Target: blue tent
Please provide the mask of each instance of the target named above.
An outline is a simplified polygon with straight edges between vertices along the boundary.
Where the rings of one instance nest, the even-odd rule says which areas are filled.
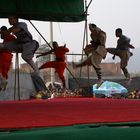
[[[108,97],[112,95],[113,94],[115,94],[120,93],[118,94],[122,93],[126,93],[129,91],[127,89],[118,83],[109,81],[104,81],[99,87],[98,84],[94,84],[93,87],[93,93],[96,94],[103,94]]]

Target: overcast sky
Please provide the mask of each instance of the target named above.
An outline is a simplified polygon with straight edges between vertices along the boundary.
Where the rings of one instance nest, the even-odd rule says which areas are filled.
[[[130,38],[131,38],[131,43],[136,47],[140,47],[140,22],[139,17],[140,9],[139,11],[140,1],[138,0],[93,0],[89,8],[88,15],[89,13],[88,19],[88,23],[94,23],[102,29],[107,33],[107,41],[106,46],[109,47],[116,47],[116,42],[117,38],[115,36],[115,29],[119,27],[123,29],[123,33]],[[54,23],[54,40],[57,40],[60,44],[66,43],[69,48],[70,48],[70,52],[79,53],[81,53],[82,49],[83,38],[84,30],[84,22],[80,22],[78,23]],[[39,28],[41,32],[45,37],[49,42],[50,40],[50,34],[49,29],[50,27],[48,23],[44,22],[42,24],[33,21],[35,25]]]
[[[140,24],[139,15],[140,11],[139,8],[140,4],[140,0],[93,0],[89,8],[88,15],[89,13],[88,19],[88,23],[94,23],[107,33],[107,41],[106,46],[109,47],[115,47],[116,45],[116,38],[114,33],[115,29],[119,27],[123,29],[123,33],[130,38],[131,38],[131,43],[136,47],[140,47]],[[81,53],[82,49],[83,38],[84,30],[84,22],[80,22],[76,23],[54,23],[53,33],[54,37],[54,40],[58,41],[59,44],[62,45],[66,43],[70,50],[70,53]],[[48,42],[50,42],[50,26],[49,22],[32,21],[33,23],[38,29]],[[33,35],[35,39],[39,40],[39,36],[38,34],[33,28],[27,20],[26,22],[28,25],[29,29]],[[5,19],[1,19],[1,25],[5,25],[9,27],[8,21]],[[44,42],[41,38],[41,43],[45,43]],[[89,0],[86,1],[89,2]]]

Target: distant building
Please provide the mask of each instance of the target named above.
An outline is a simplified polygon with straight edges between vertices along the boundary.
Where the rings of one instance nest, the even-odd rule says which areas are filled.
[[[32,68],[26,63],[22,63],[24,64],[20,64],[20,70],[28,73],[32,71]]]
[[[101,64],[102,70],[103,75],[110,76],[108,75],[113,75],[111,76],[116,75],[121,75],[122,73],[120,67],[120,63],[103,63]]]
[[[118,63],[102,63],[101,65],[102,69],[102,73],[104,77],[108,77],[121,76],[122,74],[120,67],[120,64]],[[82,66],[81,73],[81,77],[86,77],[88,76],[88,72],[89,72],[89,76],[92,78],[97,76],[96,75],[94,68],[91,66],[87,67],[87,66],[83,67]],[[74,69],[73,70],[71,62],[67,62],[68,67],[71,72],[72,73],[74,77],[79,77],[80,73],[80,68]],[[32,69],[28,64],[24,63],[25,64],[21,64],[20,67],[20,71],[28,72],[32,72]],[[45,69],[40,71],[43,71],[44,78],[46,82],[51,80],[50,75],[50,69]],[[55,72],[56,81],[59,82],[60,82],[58,77],[56,73]],[[68,71],[68,77],[71,77],[70,73]]]
[[[109,75],[109,77],[116,76],[121,76],[122,74],[120,67],[120,64],[118,63],[103,63],[101,64],[102,70],[102,74],[104,77],[108,77]],[[81,73],[81,77],[88,77],[88,73],[89,73],[89,77],[94,78],[92,77],[96,77],[96,74],[94,68],[91,66],[85,66],[81,68],[73,69],[72,66],[71,62],[69,62],[67,63],[69,68],[75,77],[79,77],[80,75],[80,71]]]

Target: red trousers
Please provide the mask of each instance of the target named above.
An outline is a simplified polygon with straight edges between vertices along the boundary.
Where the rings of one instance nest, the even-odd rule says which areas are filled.
[[[60,79],[62,80],[64,77],[64,71],[66,67],[66,63],[65,62],[57,61],[49,61],[51,62],[47,62],[40,67],[39,69],[51,68],[55,68],[56,72],[57,72]]]
[[[13,55],[11,53],[7,52],[1,52],[0,55],[0,73],[1,73],[3,77],[7,79],[8,77],[8,72],[10,68],[12,60]]]

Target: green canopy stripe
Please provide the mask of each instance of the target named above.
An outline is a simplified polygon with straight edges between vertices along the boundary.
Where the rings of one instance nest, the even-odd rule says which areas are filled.
[[[67,22],[77,22],[85,20],[84,9],[84,0],[1,0],[0,13],[0,18],[6,18],[11,15],[16,14],[18,14],[21,18],[29,20],[33,20],[48,21]]]

